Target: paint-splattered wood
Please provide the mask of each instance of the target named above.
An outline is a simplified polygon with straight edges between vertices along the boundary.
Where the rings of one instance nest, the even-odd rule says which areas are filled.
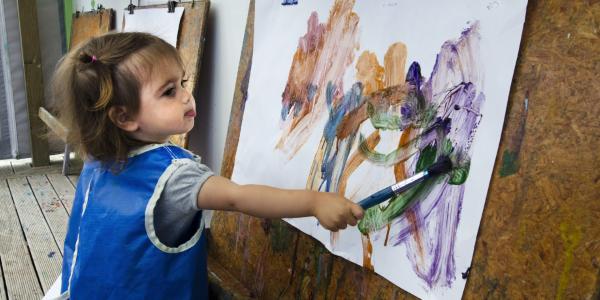
[[[234,277],[212,257],[208,257],[207,263],[209,287],[209,298],[214,299],[231,299],[242,300],[251,299],[251,293]]]
[[[197,99],[199,99],[199,78],[202,56],[204,48],[205,40],[206,25],[210,3],[208,0],[194,1],[196,2],[178,3],[177,7],[184,7],[184,12],[181,21],[178,37],[177,48],[180,54],[185,67],[186,75],[189,83],[185,88]],[[170,140],[174,143],[187,148],[188,140],[187,134],[172,136]],[[167,14],[167,5],[150,5],[137,7],[135,10],[149,8],[164,8]]]
[[[600,84],[596,77],[599,73],[600,1],[548,1],[530,0],[502,138],[483,216],[471,269],[464,274],[468,278],[464,299],[598,299],[600,295],[600,228],[597,224],[600,217],[600,124],[598,99]],[[210,255],[224,266],[259,298],[340,299],[403,299],[413,297],[374,273],[330,254],[318,242],[280,221],[268,221],[232,213],[216,212],[213,217]],[[254,13],[250,10],[243,52],[240,64],[222,169],[224,175],[230,176],[233,167],[243,109],[252,49],[251,37]]]
[[[50,253],[47,255],[58,255],[62,256],[63,252],[63,246],[67,228],[68,216],[66,209],[52,186],[45,175],[34,175],[32,176],[28,176],[27,179],[47,223],[51,231],[55,241],[59,248],[60,253]]]
[[[70,48],[72,48],[92,37],[98,36],[108,32],[115,28],[115,11],[111,9],[102,9],[104,10],[73,14],[72,20],[73,20],[71,36],[71,43]]]
[[[40,299],[42,295],[42,290],[36,274],[20,224],[19,218],[11,196],[11,192],[8,187],[7,182],[4,178],[0,183],[0,218],[0,262],[8,299]]]
[[[73,185],[68,178],[60,174],[48,174],[47,177],[49,181],[65,208],[68,215],[70,215],[72,208],[75,190]]]
[[[600,154],[600,106],[598,100],[600,85],[596,75],[600,72],[600,2],[596,1],[529,1],[519,60],[516,69],[501,143],[481,225],[474,258],[466,292],[467,298],[479,298],[487,296],[494,298],[597,299],[600,295],[600,204]]]
[[[60,254],[59,249],[50,229],[46,222],[29,184],[25,177],[19,178],[11,178],[7,179],[13,198],[26,240],[29,247],[38,277],[44,291],[48,290],[58,275],[61,271],[61,264],[62,258]]]

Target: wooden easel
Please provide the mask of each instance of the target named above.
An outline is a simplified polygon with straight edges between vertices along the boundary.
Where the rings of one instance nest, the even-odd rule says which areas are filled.
[[[597,222],[600,209],[600,135],[600,106],[597,101],[600,84],[597,78],[600,49],[598,45],[598,23],[600,19],[600,7],[596,4],[565,0],[552,2],[529,0],[521,47],[511,90],[504,129],[476,245],[472,266],[464,275],[468,279],[464,299],[566,299],[598,299],[600,295],[600,229]],[[258,298],[275,299],[281,298],[402,299],[413,297],[376,274],[331,254],[317,241],[279,220],[263,220],[236,213],[216,212],[213,217],[209,256],[226,269]],[[252,57],[254,12],[254,1],[251,1],[235,91],[222,169],[222,176],[230,177],[234,164]]]

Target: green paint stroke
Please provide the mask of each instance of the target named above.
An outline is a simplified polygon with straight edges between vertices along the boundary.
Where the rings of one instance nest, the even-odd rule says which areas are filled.
[[[502,162],[502,166],[500,172],[500,177],[504,177],[515,174],[519,169],[518,153],[513,151],[507,150],[505,150],[503,154]]]
[[[579,244],[581,237],[581,232],[579,226],[572,226],[567,223],[563,222],[559,226],[561,237],[563,241],[565,250],[565,263],[559,280],[559,284],[556,296],[557,300],[563,299],[565,291],[568,285],[568,278],[573,264],[574,258],[574,251]]]
[[[399,116],[387,113],[388,112],[381,113],[375,112],[372,104],[368,103],[367,106],[367,112],[370,120],[374,128],[384,130],[397,130],[401,128],[401,119]]]
[[[270,236],[271,246],[275,253],[282,252],[286,250],[291,242],[292,238],[292,233],[284,222],[280,220],[273,220],[271,224],[270,232]]]

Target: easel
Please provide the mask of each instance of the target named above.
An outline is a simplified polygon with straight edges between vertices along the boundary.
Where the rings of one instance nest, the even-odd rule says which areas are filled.
[[[584,2],[565,1],[553,2],[530,0],[502,138],[480,228],[471,268],[463,273],[467,283],[464,295],[465,299],[504,298],[511,299],[600,298],[600,242],[600,229],[598,225],[600,165],[598,151],[600,144],[598,136],[600,108],[597,101],[600,84],[596,78],[597,59],[600,55],[597,39],[597,21],[600,17],[600,9]],[[236,213],[216,212],[213,217],[209,257],[221,265],[258,298],[277,298],[404,299],[413,297],[374,273],[332,255],[316,241],[279,220],[263,220]],[[222,176],[230,177],[233,169],[252,57],[254,10],[254,1],[251,1],[222,168]]]

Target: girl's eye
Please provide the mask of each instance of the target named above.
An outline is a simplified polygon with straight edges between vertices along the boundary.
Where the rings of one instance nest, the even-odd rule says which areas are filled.
[[[163,96],[166,96],[171,97],[175,95],[176,93],[176,89],[174,88],[170,88],[166,90],[163,94]]]
[[[181,86],[184,87],[185,87],[185,86],[188,81],[187,77],[186,79],[182,79],[181,82]]]

